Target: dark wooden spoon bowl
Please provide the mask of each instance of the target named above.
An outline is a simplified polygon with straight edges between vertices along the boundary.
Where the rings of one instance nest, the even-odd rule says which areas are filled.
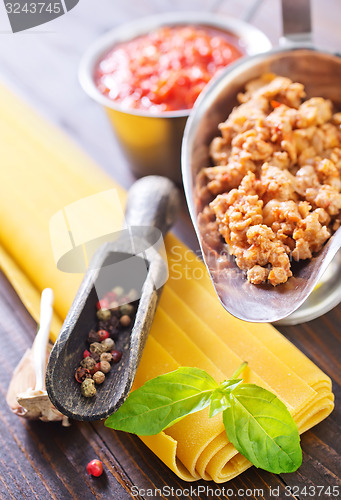
[[[163,285],[169,276],[167,266],[158,249],[163,246],[163,237],[175,221],[179,208],[180,202],[178,190],[170,180],[155,175],[139,179],[129,191],[126,209],[126,221],[127,227],[116,241],[104,244],[95,254],[67,316],[50,356],[46,372],[46,387],[49,397],[56,408],[68,417],[79,420],[98,420],[106,417],[118,409],[129,394],[148,334],[151,326]],[[99,292],[104,293],[116,286],[133,287],[138,292],[139,298],[135,319],[133,325],[123,330],[116,341],[115,349],[122,351],[122,358],[120,362],[113,365],[103,384],[97,386],[97,394],[90,399],[81,395],[80,384],[76,382],[74,374],[82,359],[88,333],[96,324],[96,304],[99,299]]]

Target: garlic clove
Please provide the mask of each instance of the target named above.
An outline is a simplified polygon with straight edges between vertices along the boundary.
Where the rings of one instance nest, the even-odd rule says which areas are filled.
[[[52,404],[48,397],[45,387],[45,375],[46,367],[49,356],[49,334],[52,315],[53,293],[52,289],[46,289],[42,291],[41,299],[40,322],[39,329],[31,349],[27,350],[15,370],[10,383],[6,399],[7,403],[14,413],[22,417],[35,420],[39,419],[43,421],[61,421],[64,426],[69,425],[68,418],[58,411]]]
[[[18,403],[17,399],[17,395],[26,391],[31,388],[35,387],[35,373],[33,356],[32,349],[28,349],[15,369],[9,386],[6,398],[7,403],[13,412],[22,417],[26,412],[24,408]]]
[[[46,392],[44,391],[37,395],[37,391],[31,390],[33,391],[28,391],[18,395],[17,400],[19,405],[24,408],[26,412],[24,416],[29,419],[35,420],[39,419],[45,422],[52,421],[58,421],[62,420],[64,425],[68,425],[68,419],[57,410],[52,404]]]
[[[17,415],[31,420],[54,421],[62,421],[63,425],[68,425],[68,419],[54,407],[48,397],[46,391],[36,391],[34,388],[36,384],[35,365],[33,349],[28,349],[17,366],[13,374],[8,390],[6,399],[7,403],[13,412]],[[49,350],[46,353],[46,364],[49,356]]]

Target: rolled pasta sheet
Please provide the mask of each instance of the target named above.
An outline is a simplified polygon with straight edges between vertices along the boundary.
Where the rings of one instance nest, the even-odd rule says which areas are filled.
[[[186,417],[157,436],[140,436],[143,442],[182,479],[189,481],[202,479],[219,483],[227,481],[240,474],[252,465],[247,459],[240,454],[228,440],[220,414],[210,419],[208,415],[208,408],[197,413]],[[176,369],[180,366],[196,366],[206,370],[219,382],[233,373],[234,366],[230,359],[235,361],[235,354],[231,352],[230,357],[224,352],[227,370],[229,366],[233,366],[232,371],[225,376],[189,336],[174,323],[160,307],[158,311],[138,370],[133,389],[138,388],[150,378]],[[256,382],[272,391],[290,407],[300,433],[304,432],[312,427],[328,416],[333,408],[333,397],[330,380],[316,366],[316,371],[321,378],[319,383],[311,385],[298,376],[286,364],[287,383],[290,382],[292,398],[286,394],[274,389],[269,382],[265,369],[261,377],[254,372],[252,367],[245,369],[247,382]],[[314,380],[314,364],[292,345],[292,356],[298,354],[301,363],[306,363]],[[297,396],[296,392],[304,392],[306,399],[304,404]],[[279,366],[279,374],[284,366],[277,357],[278,364],[272,366],[273,371]],[[219,358],[221,353],[221,346],[218,342],[215,355]],[[268,346],[263,345],[263,350],[268,350]]]

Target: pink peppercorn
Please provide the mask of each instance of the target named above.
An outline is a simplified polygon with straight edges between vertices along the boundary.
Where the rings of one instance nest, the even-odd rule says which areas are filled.
[[[129,296],[125,296],[119,299],[120,306],[121,305],[126,304],[131,302],[131,300]]]
[[[94,476],[94,477],[98,477],[102,475],[103,471],[103,465],[101,461],[97,459],[94,459],[87,464],[87,470],[88,474]]]
[[[108,331],[107,331],[103,329],[102,329],[97,332],[99,336],[99,340],[100,342],[108,338],[109,336],[109,335]]]
[[[96,306],[98,310],[103,309],[109,309],[109,303],[107,299],[104,298],[102,299],[101,300],[97,302]]]
[[[94,368],[90,371],[91,375],[92,375],[101,369],[101,367],[100,362],[99,362],[95,364]]]
[[[117,296],[117,294],[115,292],[111,291],[109,292],[105,295],[105,299],[109,302],[109,304],[114,301],[116,300]]]

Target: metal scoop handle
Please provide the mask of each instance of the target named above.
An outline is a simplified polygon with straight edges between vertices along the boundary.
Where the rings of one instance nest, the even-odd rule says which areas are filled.
[[[125,215],[126,223],[129,226],[150,226],[159,229],[164,237],[176,220],[180,207],[180,200],[179,191],[173,182],[167,178],[159,176],[148,176],[140,179],[130,188],[128,196]]]
[[[282,0],[282,12],[283,34],[282,38],[280,40],[280,45],[300,43],[300,45],[311,44],[312,40],[311,6],[310,0]]]

